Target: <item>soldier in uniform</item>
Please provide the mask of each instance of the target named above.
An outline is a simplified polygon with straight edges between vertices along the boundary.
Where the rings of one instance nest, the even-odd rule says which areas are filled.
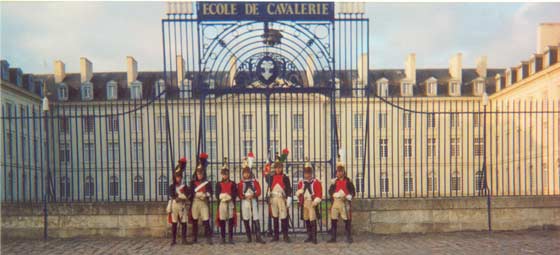
[[[182,244],[191,244],[186,241],[187,235],[187,231],[188,209],[186,204],[189,197],[190,196],[188,187],[184,183],[182,177],[184,171],[186,166],[186,158],[182,157],[179,161],[178,164],[175,168],[173,182],[169,189],[169,193],[171,198],[168,203],[167,210],[168,216],[168,220],[172,225],[172,241],[171,245],[176,245],[176,240],[178,223],[180,222],[181,226],[182,238]]]
[[[289,220],[288,209],[290,208],[292,201],[292,192],[291,181],[289,177],[283,173],[283,163],[286,159],[288,151],[284,149],[282,156],[277,155],[273,167],[275,172],[272,177],[270,189],[270,205],[271,213],[273,218],[274,230],[273,242],[279,241],[279,220],[281,221],[283,237],[284,241],[289,243],[291,241],[288,235]]]
[[[303,242],[311,242],[317,245],[317,217],[318,219],[317,207],[322,200],[322,185],[320,181],[314,177],[313,172],[313,168],[308,160],[304,167],[303,174],[304,178],[298,181],[298,190],[296,191],[296,195],[298,198],[299,204],[302,211],[302,217],[305,222],[306,227],[308,235],[308,238]]]
[[[339,217],[343,220],[345,224],[346,241],[350,244],[353,240],[351,234],[351,201],[355,194],[355,186],[346,175],[346,171],[344,165],[341,161],[339,155],[336,167],[336,179],[333,179],[329,188],[329,194],[332,199],[331,216],[332,234],[331,239],[327,242],[332,243],[336,242],[337,230],[337,224]]]
[[[192,178],[190,184],[190,188],[192,193],[191,202],[191,215],[193,222],[193,242],[196,243],[198,239],[198,221],[201,220],[205,230],[205,235],[208,244],[212,244],[212,235],[209,220],[209,200],[212,194],[212,184],[207,180],[206,171],[207,159],[208,155],[205,153],[201,153],[196,169],[195,173]]]
[[[237,196],[237,186],[234,182],[230,180],[230,173],[229,169],[227,165],[227,157],[224,160],[224,165],[221,170],[221,174],[222,180],[216,184],[216,198],[219,202],[218,212],[216,217],[220,227],[222,242],[224,245],[226,242],[226,220],[228,223],[228,233],[229,231],[228,241],[230,244],[234,244],[233,239],[233,234],[234,226],[236,225],[235,216],[236,212],[235,207],[235,200]]]
[[[252,232],[256,233],[256,242],[261,243],[266,243],[261,237],[261,232],[259,220],[258,198],[261,194],[261,187],[258,181],[254,177],[248,164],[246,158],[243,163],[242,170],[242,180],[238,184],[238,194],[241,201],[241,214],[243,219],[247,237],[248,238],[247,242],[249,243],[252,242]],[[253,228],[251,231],[250,221],[252,221]]]

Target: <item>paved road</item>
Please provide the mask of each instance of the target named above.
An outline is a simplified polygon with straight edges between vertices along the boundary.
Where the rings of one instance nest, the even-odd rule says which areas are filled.
[[[560,231],[522,231],[520,232],[497,232],[490,234],[483,232],[465,232],[457,233],[394,235],[359,235],[355,237],[355,243],[350,246],[346,243],[328,244],[324,242],[326,235],[320,235],[321,242],[317,245],[305,244],[300,240],[290,244],[281,243],[253,244],[245,244],[243,236],[236,236],[237,243],[233,245],[227,245],[215,244],[211,246],[202,244],[187,246],[181,245],[169,246],[169,240],[158,238],[141,238],[135,239],[127,238],[91,238],[53,239],[48,241],[4,240],[1,246],[1,254],[78,254],[82,255],[89,254],[219,254],[280,254],[284,255],[291,254],[411,254],[542,254],[560,254]],[[295,238],[304,238],[300,234]]]

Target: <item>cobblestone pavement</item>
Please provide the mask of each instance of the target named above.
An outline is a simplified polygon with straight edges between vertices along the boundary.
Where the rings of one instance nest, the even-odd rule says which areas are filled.
[[[335,254],[478,254],[560,254],[560,231],[543,231],[495,232],[491,234],[484,232],[470,232],[427,234],[375,235],[356,235],[354,244],[350,245],[343,242],[332,244],[325,243],[327,235],[320,235],[321,242],[316,245],[302,243],[303,235],[292,236],[292,239],[300,239],[289,244],[284,243],[246,244],[244,236],[236,236],[236,245],[215,244],[210,246],[205,244],[169,246],[169,239],[157,238],[88,238],[52,239],[46,242],[39,240],[28,241],[24,240],[4,240],[1,245],[2,254],[96,254],[245,254]]]

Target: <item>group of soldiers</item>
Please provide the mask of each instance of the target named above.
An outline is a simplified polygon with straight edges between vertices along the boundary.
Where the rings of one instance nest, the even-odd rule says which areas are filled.
[[[247,242],[253,242],[253,234],[257,243],[264,243],[259,218],[259,205],[258,200],[262,194],[261,185],[252,172],[252,157],[243,159],[242,170],[242,178],[237,184],[230,179],[230,172],[226,157],[220,172],[221,180],[215,184],[214,190],[206,175],[207,153],[202,153],[199,157],[196,169],[188,185],[183,180],[183,173],[186,167],[186,158],[181,158],[175,169],[172,186],[170,185],[170,199],[167,206],[168,220],[172,227],[172,246],[177,243],[178,224],[181,224],[182,240],[183,244],[197,243],[199,231],[198,224],[200,220],[204,228],[204,233],[208,244],[212,244],[212,231],[210,225],[211,198],[213,194],[218,202],[216,222],[220,229],[221,241],[225,244],[233,244],[233,234],[237,221],[236,200],[240,199],[241,211],[241,216],[247,237]],[[281,154],[277,154],[274,162],[266,166],[271,172],[265,170],[265,179],[268,185],[267,196],[269,214],[272,218],[273,229],[272,242],[280,241],[280,231],[284,242],[291,242],[288,232],[289,226],[289,210],[291,206],[293,194],[291,180],[283,171],[287,155],[287,148]],[[320,210],[318,206],[323,198],[322,184],[314,175],[314,169],[308,160],[303,168],[303,179],[299,180],[294,198],[298,200],[301,212],[301,217],[305,223],[307,234],[306,242],[317,244],[317,221],[320,217]],[[350,204],[355,194],[355,189],[353,184],[347,176],[344,165],[339,159],[336,165],[336,178],[331,181],[328,192],[332,202],[330,210],[331,220],[331,237],[328,242],[336,242],[338,220],[343,219],[345,226],[346,242],[352,242],[351,229],[351,208]],[[187,242],[187,221],[192,225],[192,242]]]

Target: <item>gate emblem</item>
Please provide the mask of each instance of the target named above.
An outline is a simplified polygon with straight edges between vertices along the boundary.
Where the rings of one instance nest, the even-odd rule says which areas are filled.
[[[270,85],[271,83],[275,81],[279,74],[279,66],[273,58],[269,56],[264,56],[257,64],[256,72],[259,80],[260,81],[266,85]]]

